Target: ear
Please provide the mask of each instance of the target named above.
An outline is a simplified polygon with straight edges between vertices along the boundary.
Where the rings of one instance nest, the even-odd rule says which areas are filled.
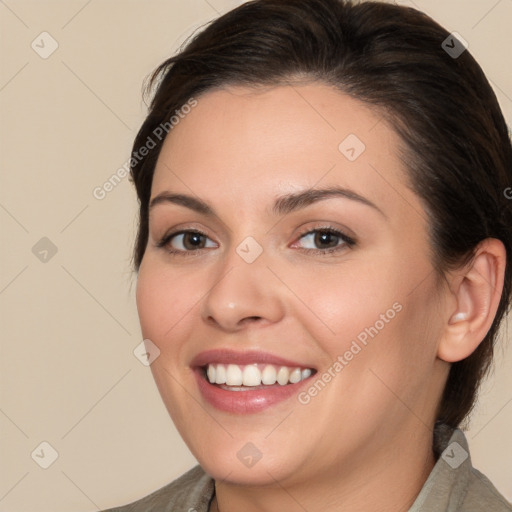
[[[492,238],[487,238],[478,245],[473,259],[468,266],[456,272],[449,278],[451,282],[451,291],[457,307],[449,313],[443,334],[438,347],[438,357],[447,362],[455,362],[464,359],[473,353],[486,336],[494,320],[499,304],[503,288],[506,262],[506,251],[502,241]]]

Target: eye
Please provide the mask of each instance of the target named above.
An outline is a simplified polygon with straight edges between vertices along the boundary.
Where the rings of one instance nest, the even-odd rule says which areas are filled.
[[[197,230],[184,230],[172,233],[171,233],[164,236],[160,242],[156,245],[160,248],[165,247],[170,253],[177,254],[184,254],[197,251],[197,250],[209,247],[215,247],[215,244],[207,245],[207,235]]]
[[[325,226],[325,227],[317,228],[310,230],[305,233],[301,234],[299,240],[304,240],[306,247],[300,247],[307,252],[330,253],[343,250],[347,247],[355,246],[355,241],[340,231],[334,228]],[[312,246],[317,246],[320,248],[312,247]]]
[[[306,247],[299,246],[300,250],[310,253],[313,252],[323,255],[343,250],[354,245],[357,242],[337,229],[328,226],[317,228],[308,230],[300,235],[299,240],[304,240]],[[157,244],[157,248],[165,248],[170,254],[188,256],[199,254],[201,249],[216,247],[216,244],[210,240],[206,234],[197,230],[183,230],[166,234]],[[320,248],[311,247],[311,245],[317,246]]]

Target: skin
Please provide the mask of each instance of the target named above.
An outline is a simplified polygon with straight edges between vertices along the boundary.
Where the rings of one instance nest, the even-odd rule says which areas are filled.
[[[158,388],[177,429],[201,465],[216,481],[216,497],[210,510],[286,511],[405,511],[411,506],[435,463],[432,448],[432,428],[451,362],[467,357],[484,337],[494,316],[501,293],[505,254],[501,242],[489,239],[482,244],[473,265],[450,274],[446,282],[439,280],[430,262],[427,218],[420,199],[408,188],[406,173],[398,155],[401,140],[374,110],[322,83],[259,89],[236,87],[210,91],[198,98],[198,105],[173,129],[165,142],[154,173],[151,198],[167,191],[199,197],[217,213],[209,217],[177,204],[161,203],[150,209],[149,242],[138,275],[137,301],[142,333],[162,351],[151,367]],[[293,398],[254,414],[242,415],[219,411],[201,397],[189,363],[201,351],[213,348],[265,351],[306,363],[324,373],[364,329],[374,325],[397,302],[403,308],[306,406]],[[332,197],[279,217],[269,211],[278,196],[332,185],[351,189],[375,204],[379,210],[348,198]],[[339,251],[322,256],[322,246],[301,233],[329,225],[356,239],[352,247],[335,238]],[[169,253],[168,248],[193,252],[180,235],[165,247],[156,247],[165,234],[183,229],[197,229],[205,233],[206,247],[188,256]],[[355,134],[367,147],[352,163],[337,148],[349,134]],[[235,250],[250,235],[264,250],[250,265]],[[236,453],[249,441],[263,454],[251,469],[240,462]]]

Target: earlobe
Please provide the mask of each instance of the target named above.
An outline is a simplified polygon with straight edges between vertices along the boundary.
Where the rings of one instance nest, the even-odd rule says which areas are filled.
[[[506,249],[500,240],[488,238],[480,243],[471,262],[453,276],[453,287],[451,292],[454,296],[456,304],[455,310],[450,312],[443,334],[438,347],[438,357],[447,362],[455,362],[466,358],[475,350],[485,337],[493,322],[500,302],[503,287],[506,259]]]

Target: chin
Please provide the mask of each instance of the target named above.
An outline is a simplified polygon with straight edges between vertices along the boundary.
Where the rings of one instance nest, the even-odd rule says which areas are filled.
[[[221,457],[213,456],[204,456],[197,459],[202,468],[219,483],[223,483],[233,485],[256,486],[266,486],[275,485],[277,481],[281,481],[286,479],[296,471],[284,471],[283,462],[276,464],[275,461],[265,461],[265,456],[255,462],[249,467],[240,462],[236,456],[236,452],[231,452],[226,456]]]

